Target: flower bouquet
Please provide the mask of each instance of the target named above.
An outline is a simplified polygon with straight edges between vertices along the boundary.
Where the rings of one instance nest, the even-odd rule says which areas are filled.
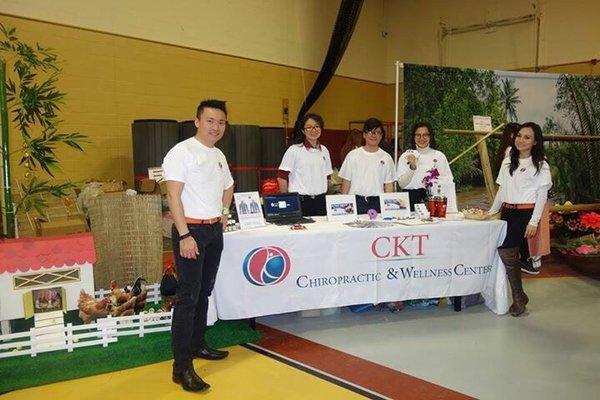
[[[551,213],[550,218],[550,222],[551,228],[554,232],[556,239],[552,246],[569,264],[582,272],[587,274],[600,275],[600,213],[593,211],[585,211],[587,212]]]
[[[431,191],[433,187],[434,183],[436,183],[438,178],[440,174],[438,170],[435,166],[433,168],[427,171],[422,181],[427,192],[431,195]]]

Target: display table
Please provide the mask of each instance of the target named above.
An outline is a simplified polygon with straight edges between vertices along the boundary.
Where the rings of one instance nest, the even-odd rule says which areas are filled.
[[[337,222],[319,222],[305,225],[308,230],[291,230],[289,226],[271,226],[253,230],[233,232],[225,235],[225,246],[214,292],[215,301],[219,319],[238,319],[303,310],[413,299],[459,296],[482,293],[487,307],[498,315],[508,312],[510,301],[505,269],[496,250],[505,237],[506,225],[503,221],[466,221],[445,221],[435,224],[412,226],[395,225],[383,228],[353,228]]]

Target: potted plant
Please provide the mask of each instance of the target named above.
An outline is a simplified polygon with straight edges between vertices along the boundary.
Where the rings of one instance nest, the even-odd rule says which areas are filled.
[[[58,126],[61,121],[57,115],[66,95],[58,89],[57,85],[61,70],[57,56],[53,49],[44,47],[39,44],[31,45],[20,40],[16,35],[16,29],[7,27],[0,23],[0,108],[2,120],[2,159],[5,203],[3,207],[7,220],[7,235],[14,238],[14,217],[19,210],[28,211],[34,208],[41,216],[46,203],[38,194],[49,194],[56,197],[65,197],[74,186],[70,181],[62,182],[52,181],[38,177],[39,171],[54,178],[54,172],[60,168],[55,152],[58,147],[63,145],[82,152],[81,144],[87,141],[85,136],[79,133],[58,133]],[[21,157],[19,164],[25,167],[24,180],[18,184],[21,194],[20,200],[13,207],[10,186],[11,182],[8,145],[8,116],[9,112],[14,127],[18,130],[22,139],[22,145],[17,147]]]
[[[553,212],[550,216],[550,223],[556,239],[552,246],[561,257],[572,267],[586,274],[596,276],[600,276],[600,213],[595,211],[583,211],[581,212]]]

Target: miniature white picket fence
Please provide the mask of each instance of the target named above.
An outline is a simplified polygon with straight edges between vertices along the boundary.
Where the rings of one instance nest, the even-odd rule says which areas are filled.
[[[161,300],[160,287],[160,283],[156,283],[149,285],[145,285],[147,292],[147,297],[146,302],[150,302],[157,303]],[[111,295],[111,289],[101,289],[94,292],[94,296],[96,300],[100,300],[107,296]]]
[[[117,317],[109,317],[98,319],[95,323],[84,325],[71,325],[52,326],[41,328],[32,328],[28,331],[0,336],[0,359],[23,355],[30,355],[34,358],[38,353],[59,350],[66,350],[70,352],[77,348],[100,345],[106,348],[109,344],[117,342],[119,336],[135,335],[142,337],[150,333],[170,331],[172,319],[172,311],[157,313],[143,313],[136,315]]]
[[[144,313],[137,315],[118,317],[109,317],[98,319],[95,323],[84,325],[75,325],[71,324],[38,328],[32,328],[28,331],[0,336],[0,359],[23,355],[29,355],[33,357],[42,352],[60,350],[66,350],[70,352],[77,348],[100,345],[106,347],[111,343],[117,342],[119,336],[136,335],[142,338],[145,334],[171,330],[172,311],[160,313]],[[147,292],[147,303],[157,303],[161,300],[160,289],[160,284],[156,283],[151,285],[145,285]],[[112,293],[109,289],[101,289],[94,292],[95,299],[100,300]]]

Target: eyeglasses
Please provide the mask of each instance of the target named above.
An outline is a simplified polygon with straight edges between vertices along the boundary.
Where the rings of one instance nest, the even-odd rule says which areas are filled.
[[[369,134],[378,136],[382,136],[383,134],[383,132],[379,129],[372,129],[374,130],[366,131],[365,134]]]
[[[415,134],[415,138],[429,138],[431,135],[429,133],[426,133],[422,134]]]
[[[303,129],[306,131],[319,131],[321,130],[321,126],[316,125],[314,126],[305,126]]]

